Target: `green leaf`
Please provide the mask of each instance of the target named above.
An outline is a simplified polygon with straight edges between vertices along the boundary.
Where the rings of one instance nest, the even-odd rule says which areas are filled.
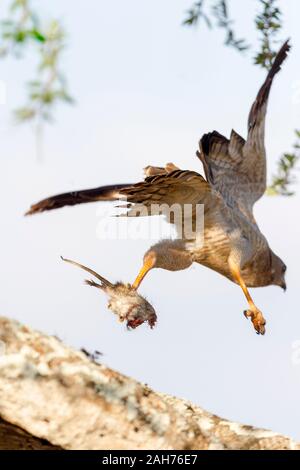
[[[32,120],[36,115],[36,110],[30,107],[23,107],[16,109],[14,112],[16,118],[18,122],[22,122]]]
[[[44,43],[46,41],[46,37],[41,33],[38,30],[34,29],[30,31],[29,34],[35,39],[39,42]]]

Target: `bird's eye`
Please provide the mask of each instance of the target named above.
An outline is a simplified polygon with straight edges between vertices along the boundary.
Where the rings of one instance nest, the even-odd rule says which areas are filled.
[[[284,274],[287,270],[287,267],[285,266],[283,266],[282,271]]]

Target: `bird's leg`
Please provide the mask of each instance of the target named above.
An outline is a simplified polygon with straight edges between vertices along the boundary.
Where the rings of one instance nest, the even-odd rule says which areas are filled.
[[[135,290],[137,290],[147,273],[153,268],[154,268],[156,261],[155,257],[150,254],[144,257],[143,265],[138,274],[132,286]]]
[[[245,318],[251,318],[251,320],[257,333],[264,335],[265,333],[265,326],[266,322],[263,316],[261,311],[257,308],[242,277],[239,266],[231,261],[230,266],[232,274],[237,283],[239,284],[243,291],[245,295],[249,305],[249,309],[244,312]]]
[[[181,240],[162,240],[149,249],[144,256],[143,265],[139,273],[132,286],[134,289],[138,289],[143,279],[150,270],[154,268],[159,268],[171,271],[175,271],[187,269],[193,263],[193,259],[190,253],[185,249],[185,243]]]

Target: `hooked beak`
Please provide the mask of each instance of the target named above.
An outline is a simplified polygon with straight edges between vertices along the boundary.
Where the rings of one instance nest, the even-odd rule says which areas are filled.
[[[287,282],[283,281],[280,286],[283,290],[285,293],[287,289],[287,287],[286,283]]]

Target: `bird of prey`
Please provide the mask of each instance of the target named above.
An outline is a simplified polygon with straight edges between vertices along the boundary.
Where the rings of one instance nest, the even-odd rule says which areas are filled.
[[[240,286],[246,297],[249,307],[244,313],[246,317],[250,318],[257,333],[265,334],[265,320],[262,313],[255,304],[247,288],[275,285],[286,289],[285,275],[287,266],[271,249],[266,238],[261,232],[253,215],[253,205],[265,194],[266,184],[265,119],[270,91],[274,77],[279,71],[291,47],[287,40],[280,49],[266,78],[251,108],[248,120],[248,134],[246,140],[232,130],[229,140],[216,131],[203,135],[199,143],[199,149],[196,153],[204,168],[205,178],[196,172],[180,169],[171,163],[162,168],[150,166],[146,167],[144,181],[134,184],[119,184],[60,194],[43,200],[31,206],[27,214],[33,214],[62,207],[95,201],[105,201],[118,200],[126,197],[130,215],[140,215],[132,212],[132,208],[142,206],[148,208],[157,203],[169,206],[175,204],[192,206],[191,218],[194,223],[196,205],[200,204],[204,205],[204,232],[203,243],[199,243],[197,235],[192,239],[183,237],[173,240],[163,240],[154,245],[145,253],[142,267],[132,286],[137,289],[148,272],[155,267],[173,271],[186,269],[194,263],[198,263],[218,272]],[[174,223],[174,218],[170,216],[167,221]]]

